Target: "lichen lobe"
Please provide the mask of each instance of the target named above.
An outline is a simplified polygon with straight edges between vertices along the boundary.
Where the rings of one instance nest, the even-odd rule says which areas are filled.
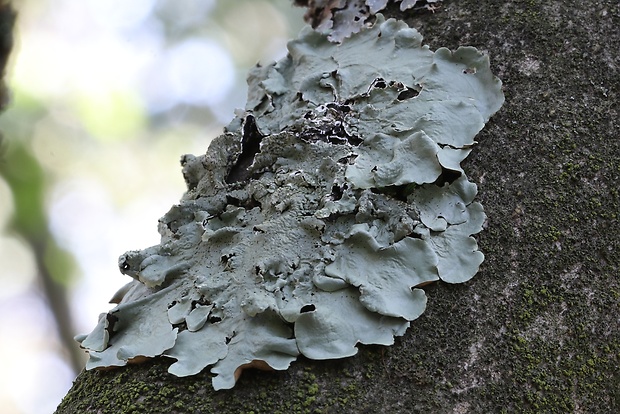
[[[475,136],[503,101],[500,81],[490,73],[488,59],[473,48],[429,51],[418,32],[395,20],[384,21],[379,14],[375,25],[337,44],[307,28],[289,47],[289,56],[275,64],[255,67],[250,74],[248,101],[245,113],[236,117],[203,157],[185,156],[182,161],[188,192],[159,222],[162,244],[120,256],[119,269],[135,279],[116,296],[118,306],[103,316],[93,333],[78,338],[91,355],[87,368],[124,365],[137,357],[165,355],[176,360],[169,371],[178,376],[193,375],[210,366],[215,389],[232,388],[243,367],[269,367],[282,371],[301,354],[314,359],[332,359],[355,355],[357,343],[390,345],[425,310],[426,296],[420,286],[439,279],[458,284],[473,277],[483,259],[472,236],[480,231],[485,217],[481,205],[475,202],[476,188],[459,165],[472,149]]]

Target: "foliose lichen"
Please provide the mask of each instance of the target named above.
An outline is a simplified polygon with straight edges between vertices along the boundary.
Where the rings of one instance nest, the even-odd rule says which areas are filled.
[[[275,64],[255,67],[250,73],[247,105],[202,156],[184,155],[182,162],[188,192],[160,221],[161,244],[143,250],[127,252],[118,259],[121,272],[135,278],[113,298],[118,306],[103,315],[92,333],[77,338],[91,355],[86,368],[121,366],[139,358],[163,355],[175,359],[168,372],[187,377],[210,367],[214,389],[232,388],[244,367],[284,370],[301,354],[318,361],[355,355],[357,343],[391,345],[425,309],[426,297],[421,285],[439,280],[459,284],[473,277],[484,258],[472,236],[481,231],[485,216],[481,205],[474,201],[477,186],[469,181],[460,165],[475,144],[474,137],[503,102],[501,82],[490,73],[488,58],[472,47],[431,52],[418,32],[395,20],[386,21],[378,14],[376,24],[337,44],[307,27],[289,46],[289,56]]]
[[[368,26],[372,25],[376,15],[387,7],[389,2],[398,3],[401,11],[412,9],[426,9],[434,12],[438,7],[439,0],[294,0],[295,5],[306,7],[308,9],[304,17],[316,30],[327,35],[331,41],[340,42],[344,39]]]

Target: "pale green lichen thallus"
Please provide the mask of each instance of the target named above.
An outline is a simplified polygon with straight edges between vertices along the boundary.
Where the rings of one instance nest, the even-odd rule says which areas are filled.
[[[137,358],[164,355],[176,360],[168,370],[176,376],[188,376],[210,368],[215,389],[232,388],[242,369],[251,366],[284,370],[301,354],[316,360],[354,356],[357,343],[391,345],[426,308],[426,296],[420,285],[439,280],[461,284],[474,276],[484,258],[472,236],[481,231],[485,216],[481,205],[475,201],[476,185],[469,182],[460,164],[472,150],[476,134],[503,103],[500,81],[490,73],[488,58],[472,47],[431,52],[417,31],[396,20],[385,21],[379,14],[375,25],[334,44],[323,35],[306,28],[289,46],[289,56],[274,64],[255,67],[250,74],[247,106],[201,156],[184,156],[182,162],[188,192],[160,221],[161,245],[127,253],[118,260],[121,272],[135,279],[114,297],[119,305],[102,316],[92,333],[77,338],[90,355],[87,368],[121,366]]]

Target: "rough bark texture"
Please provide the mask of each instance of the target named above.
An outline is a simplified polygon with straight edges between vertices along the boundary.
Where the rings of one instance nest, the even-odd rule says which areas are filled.
[[[361,347],[359,355],[345,360],[317,362],[301,359],[285,372],[246,372],[233,390],[214,392],[207,374],[180,379],[165,372],[170,361],[156,360],[115,370],[83,372],[58,409],[57,413],[180,413],[243,412],[266,413],[406,412],[437,413],[498,412],[618,412],[620,408],[620,342],[619,207],[620,153],[619,126],[620,52],[620,4],[616,1],[567,1],[531,0],[499,2],[492,0],[446,1],[436,13],[412,14],[390,9],[386,16],[402,18],[422,32],[431,48],[472,45],[489,52],[493,71],[504,81],[506,102],[478,137],[479,144],[464,164],[472,181],[479,183],[479,198],[490,218],[478,241],[487,258],[477,277],[462,286],[438,283],[425,288],[430,300],[426,312],[393,347]]]

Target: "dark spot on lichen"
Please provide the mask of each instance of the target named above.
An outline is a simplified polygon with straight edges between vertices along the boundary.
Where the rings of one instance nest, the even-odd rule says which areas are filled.
[[[442,167],[442,171],[440,175],[434,183],[436,185],[440,187],[443,187],[446,183],[451,184],[458,179],[461,175],[460,171],[456,171],[448,169]]]
[[[343,157],[337,160],[338,163],[348,165],[353,165],[358,155],[356,154],[351,153],[350,155]]]
[[[309,305],[305,305],[300,309],[300,313],[306,313],[315,311],[316,309],[315,305],[311,304],[307,304]]]
[[[397,98],[400,102],[401,101],[417,97],[419,95],[420,91],[419,89],[411,88],[407,88],[398,94]]]
[[[241,151],[235,163],[230,170],[225,180],[229,184],[237,182],[246,181],[250,178],[251,173],[248,169],[253,163],[255,155],[260,152],[260,143],[264,136],[259,131],[254,118],[252,115],[247,115],[243,124],[243,134],[241,144]]]
[[[261,208],[261,204],[254,196],[247,198],[242,199],[226,194],[226,203],[233,206],[238,207],[242,207],[246,209],[246,210],[250,210],[256,207]]]
[[[376,78],[371,87],[382,89],[386,88],[387,86],[387,85],[386,81],[382,78]]]
[[[228,263],[229,260],[237,254],[234,253],[229,253],[227,254],[223,255],[220,257],[220,261],[223,265],[224,264]]]
[[[344,193],[344,192],[348,187],[349,186],[345,183],[341,185],[336,184],[332,185],[331,196],[334,201],[337,201],[341,199]]]
[[[208,321],[209,323],[214,324],[219,322],[223,319],[222,318],[217,316],[211,315],[213,316],[209,316]]]
[[[344,114],[350,113],[351,109],[350,105],[346,104],[341,104],[333,102],[332,103],[328,103],[326,106],[327,108],[339,111]]]
[[[403,202],[407,202],[407,198],[412,192],[416,185],[410,184],[406,184],[404,185],[396,185],[377,188],[370,188],[371,192],[375,194],[382,194]]]

